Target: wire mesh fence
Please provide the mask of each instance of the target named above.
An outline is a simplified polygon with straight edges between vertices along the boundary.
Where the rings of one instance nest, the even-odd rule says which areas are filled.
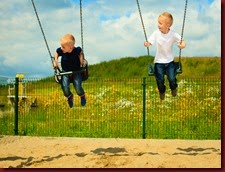
[[[83,108],[80,104],[80,97],[76,95],[75,91],[71,83],[71,89],[74,94],[74,108],[68,106],[67,100],[63,95],[60,84],[55,83],[52,78],[38,79],[27,78],[20,80],[19,84],[18,103],[18,135],[41,136],[49,136],[107,138],[139,138],[162,139],[221,139],[221,82],[220,78],[181,78],[178,82],[178,95],[173,98],[166,80],[167,87],[165,100],[160,100],[156,84],[154,77],[142,78],[90,78],[83,83],[83,87],[86,93],[87,103]],[[15,85],[14,81],[9,84],[0,86],[0,135],[11,135],[15,134],[15,95],[13,91]]]

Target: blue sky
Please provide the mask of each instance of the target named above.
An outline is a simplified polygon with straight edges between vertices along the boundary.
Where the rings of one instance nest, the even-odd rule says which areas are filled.
[[[146,48],[143,46],[144,36],[136,2],[136,0],[83,0],[84,52],[89,64],[94,64],[122,57],[135,57],[147,54]],[[0,29],[1,33],[0,40],[1,44],[0,49],[0,75],[9,76],[13,77],[20,72],[24,73],[31,77],[44,77],[53,75],[52,64],[40,29],[32,6],[31,0],[7,0],[0,3]],[[187,47],[182,52],[182,56],[186,57],[207,56],[221,56],[221,0],[189,0],[184,34],[184,38],[187,43]],[[49,46],[52,55],[60,45],[59,41],[60,37],[66,33],[72,33],[76,38],[76,47],[81,45],[79,0],[34,0]],[[174,18],[174,22],[172,29],[181,34],[185,0],[139,0],[141,8],[146,31],[148,36],[157,28],[157,16],[164,11],[168,11],[172,13]],[[154,46],[150,48],[150,55],[155,55],[155,48]],[[178,56],[178,49],[174,45],[174,55]]]

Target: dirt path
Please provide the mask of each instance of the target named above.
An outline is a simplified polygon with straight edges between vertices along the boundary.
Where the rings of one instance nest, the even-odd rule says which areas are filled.
[[[104,139],[82,138],[61,138],[39,137],[17,136],[0,136],[0,167],[3,168],[221,168],[221,140],[215,140],[199,141],[193,140],[162,140],[140,139]]]

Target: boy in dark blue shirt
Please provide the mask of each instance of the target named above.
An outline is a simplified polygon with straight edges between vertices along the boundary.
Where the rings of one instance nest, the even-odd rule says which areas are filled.
[[[54,56],[54,62],[53,64],[54,68],[58,68],[58,57],[61,56],[61,60],[62,72],[76,71],[80,71],[81,67],[86,65],[86,60],[84,59],[82,49],[79,47],[75,47],[75,40],[74,36],[70,34],[66,34],[60,39],[61,46],[59,49],[58,47]],[[77,95],[80,96],[81,100],[81,105],[85,107],[86,102],[86,98],[85,93],[82,87],[82,77],[81,73],[75,73],[77,74],[72,74],[72,82],[76,91]],[[62,75],[61,78],[61,85],[64,95],[64,96],[68,98],[68,103],[71,108],[73,107],[73,95],[70,90],[70,76],[68,75]]]

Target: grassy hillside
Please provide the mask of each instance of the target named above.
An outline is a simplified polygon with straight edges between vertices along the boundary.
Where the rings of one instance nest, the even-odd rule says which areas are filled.
[[[154,58],[155,57],[141,56],[139,57],[127,57],[100,63],[99,64],[91,65],[89,67],[89,73],[90,77],[137,77],[148,76],[148,63],[152,63]],[[183,73],[179,76],[190,77],[220,77],[221,71],[221,58],[217,57],[182,57],[181,60],[183,68]],[[177,57],[174,61],[178,61]]]

